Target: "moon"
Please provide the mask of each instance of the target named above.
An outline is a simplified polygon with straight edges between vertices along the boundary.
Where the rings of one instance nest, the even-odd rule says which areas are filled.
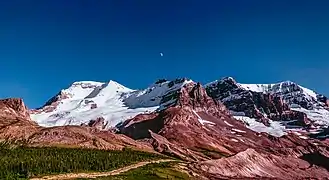
[[[161,58],[163,55],[163,53],[160,53]]]

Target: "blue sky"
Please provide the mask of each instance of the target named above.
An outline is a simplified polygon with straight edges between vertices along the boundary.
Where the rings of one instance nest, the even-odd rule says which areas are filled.
[[[115,0],[47,0],[12,0],[0,2],[0,57],[1,61],[0,81],[2,86],[0,90],[0,98],[9,97],[22,97],[28,106],[32,108],[38,107],[61,89],[68,87],[73,81],[88,80],[103,81],[114,80],[131,88],[144,88],[159,78],[188,77],[204,83],[218,79],[224,76],[231,76],[243,83],[269,83],[287,80],[294,81],[329,96],[329,33],[329,1],[323,0],[308,1],[302,0],[295,1],[283,0],[234,0],[230,1],[214,0],[180,0],[127,0],[123,1]],[[164,52],[163,58],[158,54]]]

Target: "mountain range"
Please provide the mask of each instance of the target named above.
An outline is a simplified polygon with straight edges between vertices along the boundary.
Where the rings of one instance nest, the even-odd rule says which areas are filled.
[[[276,136],[281,136],[291,131],[298,133],[318,133],[329,126],[329,102],[325,96],[290,81],[283,82],[272,84],[243,84],[237,83],[232,77],[227,77],[216,81],[208,83],[204,87],[208,95],[212,98],[223,103],[235,118],[246,123],[249,129],[259,132],[266,132]],[[89,81],[74,82],[69,88],[62,90],[48,101],[40,108],[31,111],[31,118],[40,125],[48,127],[55,126],[88,124],[100,119],[104,122],[102,129],[107,129],[116,127],[125,121],[134,117],[139,114],[161,111],[177,100],[174,94],[187,84],[197,84],[193,81],[186,78],[170,81],[163,79],[156,82],[145,89],[141,90],[134,90],[126,87],[114,81],[110,81],[105,83]]]
[[[189,162],[189,171],[206,179],[255,179],[259,178],[290,179],[313,178],[324,179],[329,176],[329,129],[329,100],[323,95],[290,81],[271,84],[240,84],[230,77],[226,77],[203,85],[188,78],[180,78],[173,80],[160,79],[145,89],[139,90],[130,89],[114,81],[105,82],[83,81],[74,83],[51,98],[40,108],[28,110],[21,99],[6,99],[0,101],[0,115],[1,119],[0,138],[18,141],[33,146],[43,146],[64,145],[104,149],[120,149],[128,147],[146,151],[162,153]]]

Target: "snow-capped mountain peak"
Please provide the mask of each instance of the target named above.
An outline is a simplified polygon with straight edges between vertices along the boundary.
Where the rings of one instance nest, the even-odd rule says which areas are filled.
[[[85,81],[74,82],[69,88],[62,90],[54,97],[49,100],[42,108],[32,111],[32,118],[41,125],[46,126],[75,125],[86,124],[90,121],[99,118],[104,118],[106,123],[105,127],[113,127],[123,121],[131,118],[141,113],[154,111],[163,106],[173,103],[178,99],[170,94],[178,91],[186,84],[193,82],[191,79],[181,78],[172,81],[162,80],[158,81],[147,88],[143,90],[134,90],[126,87],[112,80],[105,83],[101,82]]]
[[[293,96],[298,95],[302,95],[302,96],[310,101],[317,101],[317,98],[318,94],[312,90],[309,89],[297,84],[297,83],[290,81],[283,81],[283,82],[271,84],[244,84],[238,83],[242,88],[255,92],[260,92],[272,94],[285,94],[289,96],[289,94]]]
[[[243,84],[239,83],[243,88],[256,92],[271,92],[271,91],[275,93],[288,91],[295,90],[300,91],[313,98],[316,99],[317,93],[300,85],[297,84],[297,83],[290,81],[284,81],[282,82],[270,84]]]
[[[311,124],[316,127],[320,127],[329,125],[329,115],[327,99],[325,96],[321,95],[294,82],[290,81],[285,81],[277,83],[265,84],[248,84],[238,83],[232,78],[223,78],[223,79],[209,83],[206,87],[208,94],[212,97],[223,102],[229,110],[231,110],[232,114],[238,116],[244,116],[245,119],[254,118],[268,126],[270,126],[276,122],[283,122],[283,124],[289,123],[288,128],[291,124],[299,122],[299,125],[304,126],[308,126]]]
[[[169,101],[175,99],[165,99],[164,97],[182,88],[185,84],[192,83],[193,83],[193,81],[189,79],[185,78],[180,78],[172,81],[164,80],[162,80],[158,81],[147,88],[143,90],[133,92],[133,93],[129,94],[125,100],[125,102],[128,106],[132,108],[141,107],[149,107],[158,106],[165,103],[170,103]]]
[[[245,90],[249,91],[275,95],[282,96],[284,100],[291,104],[297,104],[301,101],[306,101],[301,106],[307,109],[310,109],[318,106],[319,97],[323,96],[314,91],[304,87],[294,82],[290,81],[285,81],[277,83],[265,84],[249,84],[239,83],[231,77],[226,77],[209,83],[204,87],[211,88],[218,88],[215,86],[219,86],[228,88],[240,89],[240,91]]]

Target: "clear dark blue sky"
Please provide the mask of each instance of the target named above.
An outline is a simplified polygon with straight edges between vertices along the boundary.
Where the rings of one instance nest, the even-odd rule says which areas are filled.
[[[131,88],[144,88],[159,78],[189,77],[196,81],[207,82],[226,76],[231,76],[243,83],[268,83],[286,80],[291,80],[329,96],[329,0],[298,0],[294,1],[284,0],[175,0],[32,0],[9,0],[0,2],[0,55],[1,63],[0,80],[1,84],[0,97],[23,97],[28,106],[33,108],[41,105],[61,89],[65,88],[75,81],[84,80],[107,81],[111,79]],[[158,54],[164,52],[163,58]]]

